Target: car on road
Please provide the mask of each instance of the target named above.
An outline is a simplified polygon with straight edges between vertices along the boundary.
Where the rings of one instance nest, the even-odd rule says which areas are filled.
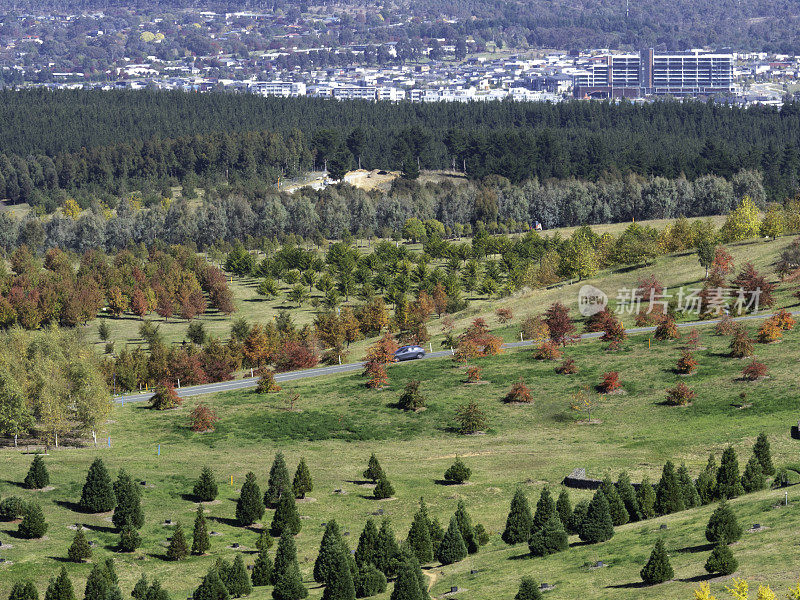
[[[423,358],[426,355],[425,350],[422,346],[416,345],[407,345],[399,348],[394,354],[394,358],[396,362]]]

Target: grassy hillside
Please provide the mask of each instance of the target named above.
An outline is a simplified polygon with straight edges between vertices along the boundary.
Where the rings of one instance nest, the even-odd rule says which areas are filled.
[[[275,450],[284,450],[291,471],[304,455],[314,478],[314,492],[297,506],[305,519],[297,543],[302,572],[312,599],[320,598],[323,590],[309,581],[324,523],[336,517],[353,549],[366,519],[381,509],[391,519],[399,539],[405,538],[419,497],[424,496],[432,514],[445,524],[462,497],[476,523],[483,523],[492,536],[489,545],[460,564],[426,569],[436,597],[458,585],[470,600],[512,598],[523,574],[556,585],[553,598],[641,598],[638,574],[658,536],[664,537],[677,578],[646,593],[652,598],[687,599],[705,574],[704,528],[713,506],[618,528],[610,542],[585,547],[573,536],[571,550],[547,558],[527,559],[525,546],[508,547],[499,540],[514,489],[523,485],[533,506],[546,483],[558,494],[560,481],[575,467],[585,467],[593,477],[628,470],[635,482],[646,474],[656,481],[664,461],[685,462],[695,477],[712,451],[719,457],[726,445],[734,444],[743,470],[757,433],[768,433],[776,466],[797,463],[797,443],[788,434],[797,417],[796,355],[800,349],[800,331],[788,332],[780,343],[756,346],[756,356],[770,367],[770,378],[752,384],[737,380],[745,362],[727,357],[728,340],[703,330],[697,375],[682,379],[671,371],[681,351],[681,341],[648,344],[648,336],[631,336],[621,351],[609,353],[601,342],[585,342],[567,349],[580,368],[578,375],[555,375],[553,362],[535,362],[529,349],[478,360],[486,385],[464,385],[463,369],[444,359],[391,366],[389,387],[381,391],[366,390],[359,374],[292,382],[278,394],[259,396],[247,390],[204,398],[221,417],[215,433],[198,434],[188,431],[187,416],[196,400],[179,409],[158,414],[138,404],[115,408],[109,426],[112,448],[58,448],[47,459],[55,489],[33,493],[18,487],[32,457],[23,450],[3,450],[0,496],[18,495],[41,502],[50,527],[45,540],[27,541],[13,538],[16,525],[3,522],[0,526],[1,555],[14,563],[0,564],[0,597],[17,577],[34,576],[42,591],[48,578],[60,567],[73,533],[68,527],[77,522],[87,524],[97,557],[109,556],[117,540],[108,515],[83,515],[73,511],[88,467],[95,456],[103,457],[114,477],[121,467],[147,483],[142,487],[146,519],[143,547],[132,555],[115,554],[123,592],[128,593],[142,572],[159,577],[176,600],[188,596],[217,556],[233,557],[232,543],[239,542],[246,553],[254,549],[257,533],[234,526],[234,502],[246,471],[253,470],[264,487]],[[740,562],[739,575],[782,588],[795,581],[800,552],[794,536],[800,521],[798,487],[788,488],[790,507],[773,509],[785,495],[783,490],[765,491],[739,498],[732,503],[742,525],[762,524],[766,529],[745,535],[732,549]],[[174,564],[163,560],[165,540],[171,532],[164,519],[179,520],[189,532],[196,506],[186,495],[203,464],[212,465],[220,483],[220,499],[206,507],[213,535],[211,555]],[[604,371],[619,370],[626,394],[602,397],[593,425],[583,424],[569,406],[571,393],[584,385],[595,385]],[[462,436],[452,431],[454,406],[474,399],[488,415],[489,426],[484,435]],[[370,453],[375,451],[396,490],[396,499],[377,502],[360,479]],[[429,408],[421,413],[404,413],[393,406],[409,379],[420,378]],[[692,406],[677,408],[662,405],[664,390],[680,379],[699,393]],[[458,454],[474,472],[469,484],[453,487],[436,483]],[[520,376],[530,385],[536,401],[530,406],[505,406],[500,399]],[[81,593],[90,566],[66,564]],[[271,588],[256,588],[251,598],[269,599]],[[286,397],[300,394],[294,411],[288,410]],[[571,491],[573,504],[589,493]],[[719,592],[725,581],[712,580],[712,589]],[[269,525],[273,511],[267,511],[263,523]],[[609,566],[589,568],[597,560]]]

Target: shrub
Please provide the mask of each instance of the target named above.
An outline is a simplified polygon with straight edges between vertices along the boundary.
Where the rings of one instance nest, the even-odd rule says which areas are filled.
[[[300,499],[305,498],[306,494],[313,491],[313,482],[307,465],[304,458],[301,457],[292,482],[292,488],[295,498]]]
[[[141,544],[141,536],[135,528],[127,526],[121,530],[118,547],[121,552],[134,552]]]
[[[524,339],[536,341],[545,339],[549,337],[549,330],[540,316],[528,316],[523,322],[521,326],[521,331]]]
[[[729,575],[735,572],[738,567],[738,562],[735,558],[730,548],[724,544],[717,544],[713,549],[711,554],[707,560],[704,567],[707,572],[722,575]]]
[[[538,360],[556,360],[563,354],[557,343],[550,340],[545,340],[535,349],[534,358]]]
[[[777,323],[771,318],[764,321],[761,325],[758,331],[758,342],[766,344],[776,342],[780,340],[782,336],[782,330]]]
[[[91,546],[90,546],[81,526],[78,526],[76,533],[70,546],[67,553],[67,556],[70,562],[80,563],[87,559],[91,558],[92,554]]]
[[[627,336],[623,325],[621,321],[612,315],[607,321],[604,328],[604,332],[600,340],[610,342],[609,350],[618,350]]]
[[[766,488],[766,481],[762,467],[757,457],[753,455],[748,462],[742,475],[741,481],[743,489],[747,493],[751,493]]]
[[[700,333],[696,328],[692,328],[689,333],[687,337],[686,345],[689,350],[698,350],[700,343]]]
[[[490,537],[484,526],[481,524],[476,524],[474,528],[475,538],[479,546],[484,546],[488,544],[490,540]]]
[[[150,398],[150,407],[157,410],[165,410],[175,408],[181,405],[182,400],[178,395],[174,387],[170,384],[165,382],[158,385],[153,396]]]
[[[458,432],[462,434],[473,434],[483,430],[487,424],[487,420],[485,414],[474,401],[469,403],[460,405],[455,409],[455,416]]]
[[[518,591],[513,600],[542,600],[542,594],[538,582],[531,577],[526,576],[521,579],[520,586]]]
[[[672,406],[686,406],[696,396],[696,392],[688,387],[684,382],[678,382],[675,386],[666,390],[666,404]]]
[[[533,398],[529,389],[521,378],[520,380],[513,384],[510,390],[503,399],[504,402],[509,403],[533,403]]]
[[[480,366],[472,366],[468,367],[466,372],[467,378],[467,383],[476,383],[481,381],[482,369]]]
[[[365,367],[364,374],[367,378],[366,386],[372,389],[376,389],[381,388],[387,384],[388,384],[388,376],[384,364],[376,362],[368,362]]]
[[[49,474],[41,456],[37,454],[34,458],[31,464],[28,472],[24,480],[23,484],[26,489],[42,489],[48,486],[50,482]]]
[[[375,499],[386,499],[391,497],[394,495],[395,491],[393,487],[387,478],[384,476],[379,479],[376,486],[373,491],[373,495]]]
[[[502,324],[506,324],[513,319],[513,313],[511,308],[505,307],[501,307],[496,310],[495,313],[499,322]]]
[[[677,328],[674,317],[668,314],[660,318],[653,335],[655,339],[663,341],[664,340],[673,340],[679,337],[678,329]]]
[[[357,573],[354,581],[356,597],[361,598],[371,597],[385,592],[387,587],[387,581],[385,575],[372,564],[361,565]]]
[[[503,350],[502,348],[503,342],[501,337],[495,336],[490,335],[485,337],[482,353],[483,356],[492,356],[500,354]]]
[[[681,374],[689,374],[694,372],[697,368],[698,362],[688,350],[684,350],[676,365],[676,371]]]
[[[181,524],[177,523],[175,528],[166,553],[167,559],[171,561],[178,561],[184,559],[188,554],[189,550],[185,536]]]
[[[445,481],[461,484],[468,480],[471,475],[471,469],[464,464],[458,456],[455,461],[445,472],[444,477]]]
[[[778,326],[781,330],[786,331],[792,330],[795,326],[796,322],[791,313],[785,310],[786,309],[782,309],[775,314],[769,319],[774,321]]]
[[[732,340],[729,347],[731,356],[735,358],[743,358],[751,356],[753,353],[753,342],[746,330],[740,326],[737,326],[734,331]]]
[[[742,379],[749,381],[755,381],[767,375],[768,369],[766,365],[757,361],[754,358],[753,361],[742,369]]]
[[[781,488],[790,486],[790,481],[788,471],[786,468],[780,468],[776,473],[772,483],[772,488]]]
[[[556,373],[563,374],[577,374],[579,370],[577,366],[576,361],[571,357],[565,357],[563,361],[560,365],[555,368]]]
[[[739,540],[742,534],[742,528],[739,524],[735,514],[724,498],[719,506],[715,509],[710,518],[705,531],[705,535],[707,540],[712,543],[730,544]]]
[[[209,502],[214,500],[217,496],[218,492],[218,488],[213,472],[210,467],[204,466],[201,471],[200,477],[193,487],[193,494],[196,499],[202,502]]]
[[[732,319],[729,315],[725,315],[714,325],[714,331],[715,335],[721,336],[725,336],[733,334],[737,328],[737,324]]]
[[[465,363],[469,360],[481,356],[481,350],[473,339],[465,338],[467,339],[460,339],[457,346],[454,351],[453,356],[453,360],[459,364]]]
[[[284,372],[294,370],[312,368],[318,364],[319,358],[314,350],[303,344],[287,339],[279,349],[274,362],[276,372]]]
[[[532,534],[528,542],[531,555],[536,556],[546,556],[566,550],[569,546],[568,539],[568,535],[558,515],[554,514],[547,520],[542,528]]]
[[[18,527],[18,535],[24,539],[37,539],[43,537],[49,526],[45,521],[43,513],[40,506],[36,503],[31,503],[27,505],[23,518]]]
[[[279,392],[282,388],[275,382],[274,372],[270,369],[265,369],[262,373],[257,383],[256,390],[257,393],[274,393]]]
[[[27,502],[18,497],[12,496],[3,499],[0,503],[0,521],[11,521],[24,516],[27,508]]]
[[[367,469],[363,473],[363,477],[373,482],[377,482],[377,481],[385,476],[383,471],[375,454],[373,453],[370,457]]]
[[[619,381],[619,373],[615,371],[611,371],[603,374],[602,380],[598,386],[598,390],[602,393],[610,393],[619,389],[621,389],[621,385]]]
[[[647,563],[640,572],[641,578],[645,584],[652,585],[668,581],[674,577],[674,571],[671,565],[662,539],[658,539]]]
[[[412,378],[406,385],[403,393],[400,397],[398,404],[399,408],[409,411],[414,411],[426,406],[427,400],[425,396],[419,391],[420,381]]]
[[[215,423],[219,420],[216,412],[204,403],[199,403],[191,412],[189,416],[189,422],[191,430],[197,432],[202,432],[213,431],[215,428]]]

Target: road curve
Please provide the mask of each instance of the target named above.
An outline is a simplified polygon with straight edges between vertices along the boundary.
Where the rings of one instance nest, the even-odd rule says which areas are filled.
[[[259,377],[249,377],[242,379],[184,387],[176,389],[181,398],[185,398],[214,393],[251,388],[256,386]],[[285,382],[328,375],[359,371],[365,366],[363,361],[352,363],[320,367],[275,374],[275,382]],[[147,401],[153,396],[153,392],[114,396],[114,401],[119,403]],[[699,325],[709,325],[717,323],[721,319],[705,320],[676,324],[680,328],[692,327]],[[762,319],[770,316],[774,313],[764,313],[732,318],[736,321],[745,321]],[[632,328],[625,331],[629,334],[636,334],[654,332],[655,326]],[[426,354],[425,359],[441,358],[453,354],[449,349]],[[522,341],[503,344],[503,348],[515,348],[531,346],[534,342],[530,341]],[[602,332],[580,334],[579,339],[593,339],[601,336]],[[793,311],[792,315],[800,315],[800,311]]]

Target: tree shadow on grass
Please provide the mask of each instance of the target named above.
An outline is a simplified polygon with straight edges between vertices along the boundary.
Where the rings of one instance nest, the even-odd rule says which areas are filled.
[[[83,514],[93,514],[86,511],[77,503],[75,502],[64,500],[55,500],[55,504],[62,508],[78,513]]]
[[[715,544],[702,544],[693,546],[689,546],[682,548],[676,550],[676,552],[685,553],[694,553],[705,552],[713,550]]]
[[[677,579],[677,581],[688,583],[698,583],[710,580],[720,576],[717,574],[711,574],[705,573],[707,574],[701,574],[693,577],[687,578]]]
[[[109,526],[92,524],[88,524],[84,523],[83,527],[91,531],[101,533],[117,533],[120,531],[114,526]]]
[[[532,558],[532,556],[529,552],[527,553],[513,555],[508,557],[508,560],[527,560]]]
[[[465,485],[463,484],[467,482],[461,483],[442,479],[433,480],[436,485],[451,487],[449,486],[456,486]]]
[[[622,584],[618,584],[610,585],[606,586],[607,589],[639,589],[649,587],[646,583],[640,581],[638,582],[631,582]]]
[[[240,524],[237,519],[233,518],[222,517],[216,516],[209,516],[208,519],[227,526],[239,528]]]
[[[147,553],[147,556],[156,559],[160,560],[164,562],[175,562],[170,560],[166,554],[152,553]]]
[[[50,556],[46,558],[48,558],[54,561],[61,563],[68,564],[72,563],[75,564],[70,559],[66,557],[54,556]]]
[[[1,482],[22,489],[26,489],[24,483],[19,481],[15,481],[6,479]]]

